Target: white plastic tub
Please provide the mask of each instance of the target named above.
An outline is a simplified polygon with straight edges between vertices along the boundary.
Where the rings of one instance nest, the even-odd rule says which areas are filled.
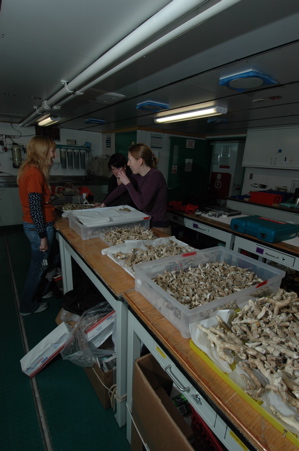
[[[108,231],[116,227],[139,226],[148,230],[150,226],[150,216],[147,216],[143,213],[129,206],[118,206],[116,207],[96,208],[89,210],[84,210],[72,211],[68,214],[69,226],[84,240],[101,237]]]
[[[179,330],[184,338],[190,338],[189,324],[214,315],[216,311],[220,309],[237,307],[239,301],[251,295],[258,296],[276,293],[279,288],[285,272],[259,261],[222,247],[212,247],[186,256],[182,255],[175,257],[169,257],[151,262],[141,263],[134,266],[135,276],[135,289],[139,292]],[[209,262],[224,262],[230,265],[248,269],[256,274],[264,282],[252,286],[229,295],[191,309],[182,304],[159,286],[152,279],[167,271],[178,271],[199,265]]]
[[[154,246],[166,245],[171,243],[175,243],[180,246],[186,249],[186,253],[197,251],[187,244],[177,239],[173,236],[169,237],[165,237],[159,238],[152,240],[138,240],[126,241],[122,244],[117,245],[101,250],[102,254],[108,256],[116,263],[120,266],[126,271],[133,277],[135,277],[134,271],[133,267],[127,265],[123,259],[117,258],[117,252],[128,253],[132,252],[135,249],[147,251],[147,246],[156,247]],[[143,261],[150,261],[145,259],[143,253]],[[157,260],[159,258],[153,258],[151,261]]]

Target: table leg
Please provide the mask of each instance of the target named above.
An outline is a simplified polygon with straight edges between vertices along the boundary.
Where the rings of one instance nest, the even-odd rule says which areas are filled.
[[[127,417],[126,406],[127,384],[127,377],[126,373],[127,365],[127,331],[128,311],[127,306],[124,302],[118,301],[116,304],[116,348],[117,360],[116,383],[116,411],[115,418],[120,428],[125,425]]]
[[[128,314],[128,335],[127,370],[127,408],[129,412],[127,414],[127,440],[131,443],[131,419],[130,415],[132,411],[132,395],[133,381],[134,363],[136,359],[140,356],[141,350],[141,341],[139,337],[134,330],[135,326],[135,318],[130,311]]]
[[[60,234],[58,235],[60,252],[61,266],[62,275],[63,289],[63,293],[65,293],[73,289],[73,285],[72,266],[71,257],[69,253],[66,248],[66,243],[62,236]]]

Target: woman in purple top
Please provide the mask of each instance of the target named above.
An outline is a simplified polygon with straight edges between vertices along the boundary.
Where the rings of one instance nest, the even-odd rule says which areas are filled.
[[[151,227],[154,227],[168,234],[171,234],[170,224],[167,218],[167,188],[165,179],[162,173],[156,168],[157,164],[157,159],[150,148],[144,144],[135,144],[129,147],[128,158],[128,165],[133,173],[132,177],[137,181],[137,189],[134,187],[124,171],[120,171],[117,175],[121,183],[118,187],[106,197],[104,204],[101,204],[102,207],[109,206],[110,203],[124,191],[128,192],[137,209],[151,216]]]

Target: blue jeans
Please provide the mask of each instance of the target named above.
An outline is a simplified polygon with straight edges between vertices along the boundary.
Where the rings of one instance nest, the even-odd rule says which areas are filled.
[[[36,232],[34,224],[23,222],[23,228],[25,233],[31,244],[31,259],[29,268],[26,279],[20,304],[20,311],[23,313],[33,313],[40,305],[36,296],[37,291],[43,274],[45,270],[42,265],[43,261],[48,259],[53,241],[55,232],[54,225],[48,226],[46,229],[48,245],[48,250],[45,252],[41,252],[39,248],[40,246],[40,238]]]

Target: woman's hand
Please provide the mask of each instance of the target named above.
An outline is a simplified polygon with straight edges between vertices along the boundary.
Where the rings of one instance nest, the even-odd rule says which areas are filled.
[[[122,183],[125,185],[126,185],[131,182],[130,181],[125,172],[126,171],[119,171],[117,175],[117,177],[120,181]]]
[[[40,242],[40,246],[39,248],[41,252],[45,252],[49,249],[48,248],[47,238],[41,238]]]

